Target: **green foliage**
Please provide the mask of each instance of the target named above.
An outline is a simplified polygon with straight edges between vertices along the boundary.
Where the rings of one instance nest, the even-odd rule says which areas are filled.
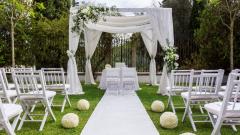
[[[199,52],[193,54],[192,58],[187,61],[186,62],[186,67],[189,67],[199,69],[203,68],[204,69],[214,69],[219,68],[228,69],[228,65],[227,67],[229,53],[228,52],[229,48],[226,44],[227,40],[227,29],[224,29],[224,28],[218,15],[217,9],[218,7],[214,4],[208,4],[202,12],[199,18],[200,25],[198,29],[195,30],[194,38],[196,43],[199,47]]]

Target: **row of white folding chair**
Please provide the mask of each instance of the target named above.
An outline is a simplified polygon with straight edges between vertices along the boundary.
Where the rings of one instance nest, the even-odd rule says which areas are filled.
[[[210,104],[205,104],[205,108],[208,112],[210,119],[214,128],[211,134],[212,135],[218,135],[220,134],[220,130],[222,125],[231,125],[235,132],[237,130],[235,126],[236,125],[240,125],[240,104],[239,100],[240,94],[240,74],[238,73],[230,73],[228,79],[227,86],[223,100],[224,101],[219,102],[209,103]]]
[[[193,88],[195,87],[191,85],[199,82],[198,77],[193,78],[193,75],[209,74],[209,73],[214,74],[220,74],[220,72],[225,72],[222,70],[172,70],[170,76],[170,87],[167,87],[168,93],[169,93],[168,104],[172,109],[174,113],[176,113],[175,109],[178,108],[185,108],[184,106],[180,106],[180,107],[175,105],[173,101],[173,97],[175,96],[179,96],[180,94],[180,93],[189,91],[191,88],[192,86]],[[223,75],[223,73],[221,73],[219,80],[218,78],[219,83],[217,84],[221,84]],[[201,112],[203,112],[203,111],[200,105]]]
[[[197,131],[195,124],[197,122],[209,122],[211,121],[203,120],[196,120],[193,118],[198,117],[203,117],[208,118],[208,116],[203,114],[201,115],[195,115],[195,114],[192,110],[192,106],[196,105],[200,105],[200,109],[201,107],[202,109],[201,105],[203,105],[210,102],[218,101],[219,99],[218,91],[220,88],[222,81],[224,73],[224,70],[209,71],[203,70],[202,70],[201,74],[193,74],[191,78],[190,79],[190,89],[188,89],[188,92],[182,92],[181,95],[184,101],[185,106],[185,110],[182,121],[184,122],[187,116],[190,120],[191,124],[194,131]]]
[[[135,90],[136,78],[136,69],[134,68],[111,68],[113,69],[108,69],[108,71],[106,73],[106,81],[107,91],[114,91],[120,93],[120,91],[124,90],[124,91],[128,90],[129,91],[133,91]]]
[[[8,81],[6,73],[4,68],[0,68],[0,87],[1,85],[0,92],[0,97],[3,101],[6,100],[8,104],[9,103],[16,103],[17,99],[17,93],[15,88],[15,84],[13,83],[9,83],[9,81]],[[10,70],[21,71],[33,71],[33,69],[31,68],[13,68]]]
[[[40,125],[39,131],[42,131],[48,116],[50,115],[53,119],[55,121],[57,120],[56,119],[52,111],[51,106],[53,99],[56,94],[56,92],[46,90],[45,85],[46,85],[44,79],[42,71],[14,71],[13,69],[12,73],[12,77],[16,87],[18,98],[22,107],[23,107],[24,113],[24,114],[18,127],[19,131],[22,127],[24,122],[41,122],[41,127]],[[31,108],[37,104],[35,103],[39,103],[43,104],[43,110],[44,114],[35,114],[31,112]],[[35,116],[43,116],[43,119],[36,119],[32,118]],[[39,88],[38,84],[41,84],[41,88]]]

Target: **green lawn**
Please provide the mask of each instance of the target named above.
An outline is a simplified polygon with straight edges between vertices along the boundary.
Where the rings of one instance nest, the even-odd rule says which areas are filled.
[[[72,105],[71,109],[68,105],[63,113],[60,112],[60,108],[53,108],[54,113],[58,121],[54,122],[49,117],[44,128],[42,132],[38,131],[40,124],[38,123],[24,123],[23,128],[19,131],[15,132],[19,135],[65,135],[79,135],[84,126],[94,110],[97,104],[100,100],[104,93],[104,92],[98,89],[97,86],[84,85],[83,88],[85,92],[85,95],[77,96],[71,96],[70,98]],[[156,94],[158,87],[153,86],[141,85],[142,90],[137,92],[139,96],[147,111],[154,123],[161,135],[177,135],[184,132],[192,132],[191,126],[188,120],[183,124],[181,121],[182,115],[184,110],[182,109],[177,110],[179,120],[179,124],[177,128],[173,129],[164,129],[159,126],[159,121],[160,113],[155,113],[150,110],[151,103],[155,100],[162,100],[166,106],[167,100],[167,96],[161,96]],[[78,114],[80,119],[80,123],[78,127],[73,129],[64,129],[61,125],[61,119],[63,115],[71,112]],[[212,127],[210,123],[209,124],[203,123],[197,123],[196,125],[198,130],[197,135],[208,135],[212,132]],[[76,104],[79,99],[86,99],[90,101],[91,106],[89,111],[78,111],[76,108]],[[222,135],[233,135],[237,134],[233,132],[229,126],[225,126],[222,130]],[[60,102],[64,98],[61,96],[56,96],[54,101]],[[174,101],[182,104],[181,98],[179,98]],[[0,134],[6,134],[2,132]],[[37,107],[36,111],[39,109]],[[240,135],[240,131],[238,134],[239,134]]]

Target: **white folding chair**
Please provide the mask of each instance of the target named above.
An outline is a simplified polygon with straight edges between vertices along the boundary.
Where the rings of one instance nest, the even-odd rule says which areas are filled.
[[[107,69],[106,76],[106,89],[107,87],[106,91],[108,94],[112,94],[112,93],[116,94],[117,93],[118,95],[121,89],[121,73],[120,68],[110,68],[112,69]]]
[[[9,103],[16,103],[17,99],[17,94],[16,90],[9,90],[6,84],[6,81],[3,76],[4,72],[3,74],[1,69],[0,71],[0,86],[1,84],[0,93],[0,97],[2,100],[6,100],[8,104]]]
[[[119,68],[126,67],[126,64],[124,63],[118,62],[116,63],[115,64],[115,68]]]
[[[223,86],[221,86],[221,91],[219,91],[219,95],[221,99],[222,98],[225,96],[225,91],[227,86],[225,85]],[[232,73],[240,73],[240,69],[235,69],[230,72]],[[228,79],[229,81],[229,78]]]
[[[168,106],[171,106],[173,113],[176,113],[175,109],[178,108],[184,108],[184,107],[174,104],[173,99],[174,96],[179,96],[181,92],[188,91],[190,89],[191,79],[192,76],[194,71],[192,70],[173,70],[171,71],[170,80],[170,87],[167,87],[168,93]]]
[[[56,119],[52,111],[51,106],[53,99],[56,94],[57,93],[53,91],[49,91],[45,89],[45,83],[42,72],[40,71],[34,71],[36,72],[28,71],[22,71],[21,70],[22,74],[16,74],[15,71],[12,71],[12,77],[16,86],[17,94],[18,94],[18,98],[24,110],[24,114],[18,127],[19,131],[22,127],[24,122],[41,122],[40,126],[39,131],[42,131],[48,116],[50,115],[55,122],[57,120]],[[41,103],[44,105],[43,108],[44,114],[38,114],[40,113],[35,114],[31,112],[31,108],[37,103]],[[43,119],[36,119],[32,118],[35,116],[43,116]],[[38,86],[38,81],[42,85],[41,90]]]
[[[137,73],[135,68],[121,68],[122,72],[122,90],[125,91],[132,92],[136,90],[137,90],[136,85],[137,82],[136,82],[138,78],[137,77]]]
[[[220,134],[220,130],[222,125],[231,125],[232,128],[236,131],[237,131],[235,125],[240,125],[240,104],[239,99],[240,95],[240,82],[239,77],[240,79],[240,74],[238,73],[230,73],[229,75],[229,79],[227,84],[227,88],[225,92],[224,100],[221,102],[217,102],[206,104],[204,106],[208,113],[211,121],[214,128],[211,134],[212,135],[218,135]]]
[[[197,82],[191,83],[191,90],[190,88],[188,92],[182,92],[181,95],[184,101],[185,107],[185,111],[183,117],[182,122],[184,122],[187,116],[189,117],[192,127],[194,131],[197,131],[195,124],[197,122],[209,122],[211,121],[203,120],[194,120],[194,117],[203,117],[207,118],[206,115],[202,114],[203,115],[194,115],[191,107],[194,105],[200,105],[201,103],[205,104],[206,103],[213,102],[219,100],[218,91],[220,89],[221,83],[223,76],[224,72],[225,71],[220,69],[218,72],[210,72],[204,70],[200,73],[202,74],[194,75],[193,76],[193,80],[197,80],[195,81]]]
[[[59,91],[63,96],[64,94],[64,99],[62,104],[60,105],[55,105],[55,104],[52,106],[57,106],[61,107],[61,112],[63,112],[66,105],[66,101],[68,103],[71,108],[71,105],[68,94],[68,89],[69,91],[70,85],[68,84],[66,84],[64,72],[64,69],[62,68],[43,68],[41,69],[44,75],[45,85],[46,83],[46,89],[48,90]]]
[[[5,83],[8,90],[13,90],[11,89],[15,90],[15,84],[13,83],[9,83],[8,78],[7,80],[6,69],[4,68],[0,68],[1,73],[3,77]]]
[[[14,131],[19,120],[20,116],[23,111],[21,106],[16,104],[6,104],[0,103],[0,127],[3,127],[7,133],[9,135],[15,135],[15,132]],[[13,121],[11,125],[11,123],[12,119]]]

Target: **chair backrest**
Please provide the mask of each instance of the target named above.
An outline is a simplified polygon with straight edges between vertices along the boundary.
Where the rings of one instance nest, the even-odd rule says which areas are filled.
[[[136,68],[121,68],[122,73],[122,77],[125,78],[136,78],[137,75]]]
[[[65,84],[66,84],[65,80],[64,69],[62,68],[42,68],[41,70],[43,74],[44,79],[46,83],[46,88],[49,89],[57,89],[61,88],[59,89],[65,88]]]
[[[45,90],[45,84],[42,72],[40,71],[21,71],[21,75],[20,73],[19,75],[20,71],[16,73],[14,72],[16,71],[12,71],[12,77],[16,87],[17,92],[19,99],[22,99],[24,97],[26,100],[28,97],[31,98],[46,97]],[[38,86],[39,82],[42,85],[41,90]]]
[[[119,68],[126,67],[126,65],[127,64],[118,62],[116,63],[115,64],[115,68]]]
[[[6,73],[5,68],[0,68],[2,78],[4,79],[0,81],[5,81],[3,83],[5,83],[6,87],[6,89],[9,89],[8,85],[8,81]],[[2,87],[2,83],[1,83],[1,87]],[[3,89],[4,88],[2,88],[2,89]]]
[[[6,90],[8,89],[6,83],[6,82],[3,76],[4,73],[2,73],[2,69],[0,69],[0,83],[1,89],[0,87],[0,92],[1,92],[5,95],[6,99],[8,95],[7,96]]]
[[[203,70],[202,69],[201,74],[197,74],[193,75],[193,80],[197,81],[195,82],[194,82],[192,86],[193,86],[190,90],[190,96],[204,96],[208,95],[208,96],[212,95],[213,96],[217,96],[218,94],[218,90],[220,89],[222,80],[223,79],[224,71],[225,70],[220,69],[218,70]]]
[[[195,70],[173,70],[171,71],[170,80],[170,90],[172,90],[185,91],[189,89],[191,84],[192,84],[192,78],[194,71]]]
[[[110,68],[112,69],[107,69],[106,73],[106,77],[109,78],[120,78],[121,77],[121,73],[120,70],[121,72],[120,68]]]
[[[222,106],[221,115],[222,115],[229,112],[230,113],[232,114],[235,113],[239,114],[240,112],[239,102],[240,94],[240,73],[230,73],[229,76],[229,80],[227,84],[227,88],[225,92],[225,96],[224,97]]]

